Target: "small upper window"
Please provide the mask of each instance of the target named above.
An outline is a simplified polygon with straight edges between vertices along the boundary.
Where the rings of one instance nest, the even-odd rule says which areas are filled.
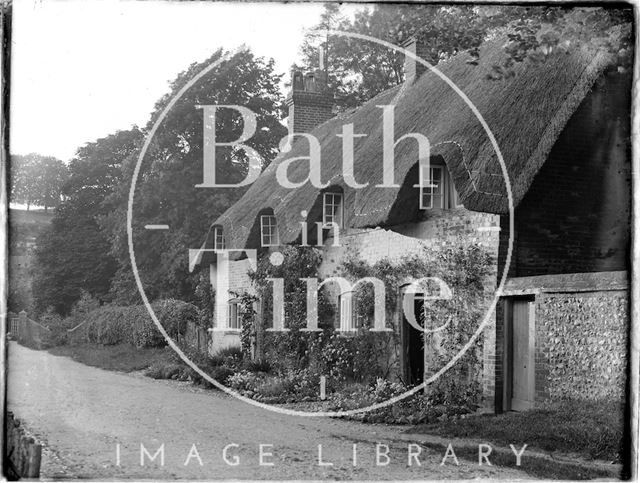
[[[276,217],[273,215],[261,215],[261,244],[263,247],[272,246],[277,246],[279,243],[279,239],[277,230]]]
[[[218,227],[214,228],[214,249],[217,250],[223,250],[226,248],[224,234],[223,235],[223,230],[221,227]]]
[[[335,223],[337,226],[342,227],[343,217],[343,195],[340,193],[324,193],[323,200],[323,225],[326,225],[330,223]]]
[[[462,207],[459,197],[447,168],[443,163],[428,163],[420,164],[419,174],[420,178],[419,189],[420,187],[420,209],[424,210],[439,209],[450,209],[456,207]]]

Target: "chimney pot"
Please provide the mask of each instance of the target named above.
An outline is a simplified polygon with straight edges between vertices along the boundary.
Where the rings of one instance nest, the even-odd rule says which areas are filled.
[[[291,90],[286,100],[289,111],[288,123],[289,133],[307,133],[333,116],[333,100],[326,87],[326,77],[322,71],[313,71],[303,74],[299,71],[293,69],[292,73]]]

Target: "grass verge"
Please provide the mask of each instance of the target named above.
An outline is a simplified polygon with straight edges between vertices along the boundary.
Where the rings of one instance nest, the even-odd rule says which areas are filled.
[[[623,434],[623,404],[609,401],[588,402],[584,401],[563,401],[538,409],[521,412],[511,412],[499,415],[488,415],[415,426],[411,431],[448,437],[452,437],[482,439],[500,445],[519,445],[526,444],[530,447],[550,452],[574,453],[587,458],[617,462],[621,461]]]
[[[615,467],[609,469],[582,466],[577,464],[556,461],[529,455],[525,452],[522,457],[520,466],[516,466],[516,460],[513,453],[503,451],[499,452],[493,451],[488,458],[493,466],[513,468],[523,471],[535,478],[551,480],[568,480],[572,481],[597,479],[595,478],[614,479],[620,478]],[[478,459],[478,449],[471,447],[456,448],[454,448],[455,454],[458,458],[477,463]],[[447,446],[439,443],[421,443],[425,446],[442,454],[446,454]]]
[[[51,354],[59,356],[67,356],[78,362],[91,366],[113,371],[132,372],[146,369],[153,365],[167,360],[169,356],[167,348],[137,348],[132,345],[126,344],[108,345],[108,346],[96,344],[81,344],[77,345],[65,345],[53,347],[48,350]]]

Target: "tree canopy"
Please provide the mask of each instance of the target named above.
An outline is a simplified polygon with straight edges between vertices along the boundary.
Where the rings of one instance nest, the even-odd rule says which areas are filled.
[[[135,195],[133,208],[134,242],[137,264],[149,297],[178,297],[189,301],[193,296],[198,277],[188,272],[188,249],[200,247],[211,223],[244,193],[245,188],[196,188],[203,180],[203,110],[197,106],[210,105],[237,105],[249,108],[257,117],[256,133],[245,143],[257,151],[267,165],[276,156],[279,142],[287,132],[280,120],[280,110],[283,100],[278,84],[282,76],[274,74],[274,63],[254,56],[249,50],[242,50],[223,61],[201,78],[173,106],[155,134],[152,144],[144,159]],[[120,301],[129,302],[138,298],[130,265],[126,233],[126,210],[132,172],[137,159],[129,158],[126,165],[126,180],[108,201],[117,207],[102,219],[102,225],[108,232],[114,256],[119,260],[119,270],[112,289]],[[247,173],[248,161],[243,151],[229,146],[216,148],[217,183],[239,182]],[[164,108],[185,84],[204,68],[224,56],[226,52],[219,50],[204,62],[193,64],[172,82],[170,90],[156,105],[146,129],[150,130]],[[219,142],[236,140],[242,132],[244,122],[235,110],[221,108],[216,115],[216,137]],[[169,231],[152,231],[143,229],[146,224],[167,224]]]
[[[47,210],[58,205],[61,200],[62,188],[68,175],[67,167],[62,161],[53,157],[32,153],[26,155],[12,155],[10,171],[10,202],[26,204],[28,210],[33,205],[43,206]]]
[[[121,131],[81,147],[69,165],[69,177],[62,189],[65,199],[57,208],[51,224],[37,239],[34,285],[34,300],[37,311],[43,311],[50,307],[63,314],[68,313],[73,303],[79,299],[83,290],[101,300],[108,300],[111,281],[117,268],[116,261],[111,255],[108,238],[97,222],[109,208],[104,202],[122,181],[122,162],[137,149],[142,136],[141,131],[135,127],[127,131]]]
[[[403,55],[378,44],[342,36],[325,34],[327,29],[338,30],[365,35],[401,46],[411,37],[420,38],[429,48],[423,58],[433,65],[461,51],[467,51],[472,55],[471,64],[478,56],[481,43],[492,36],[501,35],[505,37],[506,60],[503,64],[494,66],[491,76],[496,79],[511,75],[514,63],[529,61],[540,62],[553,51],[582,47],[588,43],[597,48],[605,48],[618,56],[621,69],[628,68],[632,60],[632,9],[600,7],[518,6],[496,5],[379,4],[358,12],[352,21],[341,15],[339,4],[326,4],[319,23],[307,32],[301,48],[304,68],[319,68],[319,46],[324,48],[330,89],[338,107],[343,109],[356,106],[403,81]]]

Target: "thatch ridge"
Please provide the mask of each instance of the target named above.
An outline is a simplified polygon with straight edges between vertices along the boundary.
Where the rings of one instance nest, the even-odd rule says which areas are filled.
[[[397,86],[382,93],[358,108],[327,121],[312,131],[322,146],[322,181],[343,187],[346,205],[354,213],[350,226],[357,228],[376,226],[409,220],[389,220],[388,216],[396,200],[398,189],[374,188],[382,179],[382,141],[381,109],[375,106],[395,103],[396,139],[408,132],[424,133],[431,142],[431,155],[444,158],[465,206],[476,211],[504,213],[509,210],[502,172],[490,141],[479,121],[459,96],[433,72],[426,72],[411,86]],[[463,53],[438,66],[471,100],[488,123],[501,149],[510,178],[515,206],[521,200],[565,126],[610,61],[608,55],[582,49],[567,53],[556,53],[540,64],[525,63],[515,66],[515,76],[500,80],[487,80],[491,67],[505,56],[499,41],[483,45],[479,66],[467,65],[468,55]],[[285,160],[308,154],[307,142],[300,139],[293,144],[290,151],[279,155],[238,202],[226,211],[214,224],[223,225],[229,248],[257,248],[246,244],[258,211],[268,207],[273,209],[278,221],[281,243],[291,243],[300,235],[301,210],[310,211],[321,191],[307,183],[302,189],[287,189],[280,186],[275,177],[276,167]],[[355,133],[366,133],[367,137],[355,139],[355,177],[358,182],[369,182],[370,186],[355,191],[342,180],[342,140],[336,136],[346,123],[353,123]],[[416,141],[402,141],[396,148],[395,182],[402,182],[417,161]],[[294,164],[289,169],[289,179],[294,182],[303,180],[307,174],[304,163]]]

